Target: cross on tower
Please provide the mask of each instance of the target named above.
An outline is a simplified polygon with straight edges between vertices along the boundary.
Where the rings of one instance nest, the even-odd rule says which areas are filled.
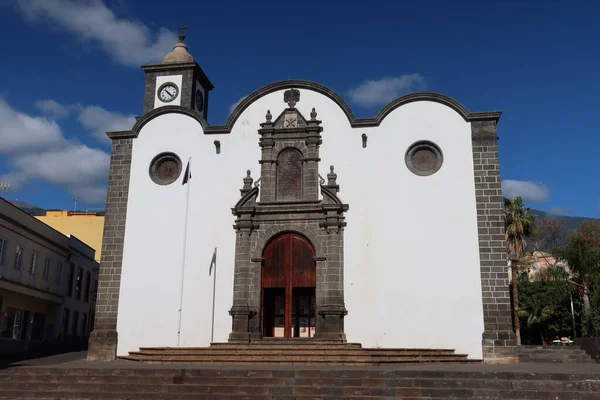
[[[179,42],[183,43],[185,38],[185,34],[184,31],[186,28],[186,26],[184,25],[180,25],[179,30],[180,30],[179,35]]]

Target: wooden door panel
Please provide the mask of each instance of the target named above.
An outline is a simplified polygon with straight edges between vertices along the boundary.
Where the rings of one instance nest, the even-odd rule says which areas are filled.
[[[286,251],[286,247],[288,240],[284,235],[272,241],[265,250],[264,260],[265,260],[262,270],[262,286],[265,288],[273,288],[277,287],[282,288],[286,288],[286,258],[288,251]]]
[[[302,236],[290,233],[281,235],[269,243],[263,253],[264,262],[261,274],[262,280],[262,293],[273,288],[281,288],[285,298],[284,333],[287,338],[292,337],[292,330],[293,294],[294,288],[313,288],[313,293],[316,286],[316,276],[315,251],[311,243]],[[262,305],[263,325],[265,330],[270,331],[270,327],[264,321],[266,314],[275,316],[271,310],[274,304],[265,304],[265,302],[273,302],[274,298],[264,295]]]
[[[316,267],[314,259],[314,251],[312,245],[305,239],[295,234],[292,239],[292,266],[293,270],[291,286],[294,287],[316,287]]]

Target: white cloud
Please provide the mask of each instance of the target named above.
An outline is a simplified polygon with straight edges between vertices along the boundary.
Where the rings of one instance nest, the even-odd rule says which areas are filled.
[[[229,113],[231,114],[235,109],[247,96],[242,96],[242,97],[238,99],[235,103],[231,104],[229,108]]]
[[[0,152],[7,155],[8,165],[12,167],[10,171],[0,176],[0,182],[11,184],[11,190],[17,190],[28,182],[35,181],[41,181],[61,186],[91,205],[104,204],[106,191],[105,184],[108,173],[110,154],[100,149],[95,149],[79,143],[66,140],[56,122],[43,118],[31,116],[15,110],[1,98],[0,101],[0,138]]]
[[[44,100],[40,100],[35,103],[36,106],[43,114],[55,119],[60,119],[65,117],[69,115],[73,111],[81,107],[77,105],[65,105],[61,104],[54,100],[50,99],[46,99]]]
[[[146,25],[138,21],[120,18],[100,0],[18,0],[17,4],[22,13],[32,22],[44,21],[75,34],[79,37],[97,43],[116,61],[122,64],[136,67],[149,62],[161,60],[169,52],[177,41],[176,34],[162,27],[157,33],[152,33]]]
[[[0,139],[0,154],[12,154],[60,145],[65,142],[60,128],[55,122],[43,117],[34,117],[18,111],[12,108],[4,99],[0,98]]]
[[[90,130],[93,136],[100,141],[106,143],[110,143],[110,140],[106,134],[106,132],[126,130],[130,130],[136,122],[135,116],[131,115],[127,116],[117,113],[105,110],[104,108],[97,106],[90,106],[83,108],[77,119],[86,129]]]
[[[71,144],[67,146],[38,153],[32,153],[15,158],[12,163],[17,169],[31,178],[43,180],[50,183],[67,186],[82,186],[89,185],[90,182],[96,182],[107,178],[110,156],[105,152],[98,149],[94,149],[82,144]]]
[[[385,77],[379,80],[369,80],[365,81],[356,87],[349,90],[348,94],[351,100],[355,103],[362,106],[367,107],[379,106],[384,105],[397,98],[410,92],[421,90],[425,87],[425,79],[418,73],[400,75],[397,77]]]
[[[548,201],[550,196],[550,189],[546,187],[543,183],[527,181],[509,180],[502,180],[502,189],[504,197],[512,199],[516,197],[521,197],[524,202],[537,202],[539,203]]]

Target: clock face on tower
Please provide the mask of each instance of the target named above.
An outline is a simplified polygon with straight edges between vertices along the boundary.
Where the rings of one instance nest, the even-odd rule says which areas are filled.
[[[167,82],[160,86],[157,93],[158,97],[162,102],[166,103],[171,102],[176,99],[179,93],[179,89],[176,84],[171,82]]]
[[[196,107],[199,112],[202,112],[204,107],[204,103],[203,94],[201,90],[197,89],[195,95],[195,101]]]

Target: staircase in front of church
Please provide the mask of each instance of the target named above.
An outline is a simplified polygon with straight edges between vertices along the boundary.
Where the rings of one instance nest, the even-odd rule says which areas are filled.
[[[441,349],[404,349],[382,348],[363,348],[360,344],[350,343],[316,343],[308,341],[284,340],[280,341],[263,341],[255,343],[240,344],[228,343],[214,343],[210,347],[196,348],[141,348],[120,359],[152,364],[242,364],[265,365],[313,365],[368,366],[431,363],[462,363],[481,362],[467,359],[467,355],[457,354],[455,350]]]

